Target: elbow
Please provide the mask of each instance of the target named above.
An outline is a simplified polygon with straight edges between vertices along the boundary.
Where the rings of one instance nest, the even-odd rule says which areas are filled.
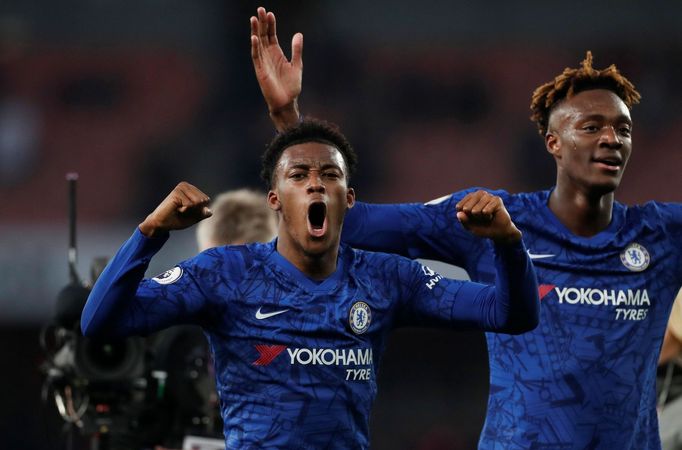
[[[84,337],[92,338],[97,337],[101,337],[101,331],[97,327],[93,326],[92,321],[82,318],[80,324],[81,332]]]
[[[512,335],[519,335],[534,330],[539,324],[540,319],[539,316],[539,309],[535,308],[528,311],[524,314],[518,314],[510,316],[508,319],[498,331],[499,332]]]
[[[527,317],[522,320],[515,320],[505,325],[499,332],[506,334],[514,335],[518,335],[534,330],[539,324],[539,320],[537,316],[533,317]]]
[[[94,320],[88,320],[82,317],[80,324],[81,332],[84,337],[91,338],[112,338],[116,337],[113,333],[101,324],[96,324]]]

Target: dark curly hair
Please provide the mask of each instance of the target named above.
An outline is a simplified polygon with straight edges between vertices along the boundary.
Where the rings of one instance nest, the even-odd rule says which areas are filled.
[[[581,62],[581,68],[565,68],[563,72],[552,80],[536,88],[532,96],[530,108],[532,112],[531,120],[537,124],[540,135],[544,136],[547,131],[550,114],[553,108],[565,98],[569,98],[580,92],[593,89],[606,89],[615,92],[630,110],[634,104],[639,103],[641,96],[632,83],[619,72],[614,64],[602,70],[594,69],[592,65],[593,59],[591,51],[587,51],[585,59]]]
[[[336,125],[319,119],[311,118],[305,118],[295,126],[287,129],[278,135],[268,144],[264,153],[261,158],[262,162],[261,178],[265,183],[267,188],[271,189],[273,185],[275,168],[282,154],[286,148],[299,144],[309,142],[316,142],[330,145],[339,150],[343,157],[346,165],[346,177],[348,181],[357,167],[357,155],[345,136],[341,133]]]

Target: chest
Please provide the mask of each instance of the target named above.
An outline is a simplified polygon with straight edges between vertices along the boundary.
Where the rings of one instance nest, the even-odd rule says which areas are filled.
[[[332,285],[308,286],[301,286],[265,273],[256,273],[243,281],[224,306],[222,322],[226,325],[224,331],[232,338],[256,339],[263,341],[282,341],[322,347],[330,346],[353,347],[359,344],[372,345],[374,341],[383,337],[392,328],[394,299],[384,292],[373,289],[371,285],[361,285],[349,279],[342,280]]]

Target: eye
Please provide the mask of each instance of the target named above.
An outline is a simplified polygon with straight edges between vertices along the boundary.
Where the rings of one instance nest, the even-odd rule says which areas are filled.
[[[295,172],[290,175],[290,178],[296,181],[298,181],[302,180],[306,178],[306,173],[300,172]]]
[[[624,136],[629,137],[631,136],[631,131],[630,127],[626,126],[623,126],[618,129],[619,133]]]
[[[341,178],[340,174],[336,172],[330,171],[332,172],[327,172],[323,173],[323,176],[328,179],[337,180]]]
[[[596,133],[599,129],[600,128],[596,125],[590,124],[586,125],[584,125],[582,129],[587,132],[590,133]]]

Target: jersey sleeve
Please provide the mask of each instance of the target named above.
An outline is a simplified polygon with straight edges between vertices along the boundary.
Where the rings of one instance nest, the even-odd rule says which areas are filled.
[[[209,325],[210,321],[212,304],[205,290],[212,283],[218,283],[216,269],[210,267],[212,258],[206,252],[179,264],[175,267],[151,279],[142,279],[151,259],[159,250],[168,238],[147,238],[138,229],[111,260],[96,282],[88,298],[81,317],[81,328],[84,335],[120,336],[145,335],[176,324],[186,324]],[[232,262],[222,271],[229,276],[231,272],[239,272],[243,265],[243,258]],[[209,282],[200,283],[199,279]]]
[[[394,253],[411,258],[434,259],[466,268],[472,256],[477,255],[485,242],[463,228],[456,216],[455,204],[467,194],[478,189],[473,188],[436,199],[426,203],[386,204],[371,204],[359,202],[348,212],[343,226],[342,240],[353,247],[367,250]]]
[[[409,281],[403,285],[406,300],[400,322],[404,324],[423,326],[447,326],[462,329],[476,329],[513,334],[517,334],[534,329],[539,321],[539,302],[536,273],[524,247],[523,243],[510,246],[492,246],[495,256],[496,284],[493,286],[467,281],[447,279],[425,266],[413,261],[402,261],[400,278]]]

